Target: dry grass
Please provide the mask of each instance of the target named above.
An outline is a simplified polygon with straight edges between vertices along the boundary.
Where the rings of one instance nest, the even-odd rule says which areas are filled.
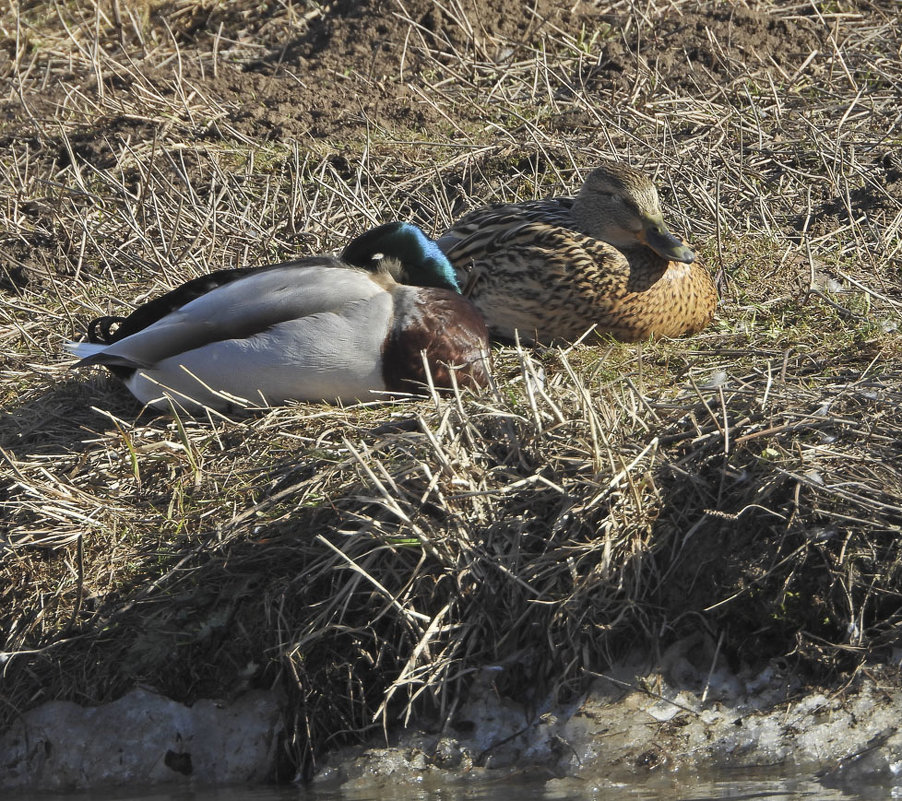
[[[0,17],[0,72],[7,82],[0,136],[0,238],[3,248],[0,582],[4,721],[47,698],[105,701],[139,682],[184,700],[277,685],[290,697],[287,752],[296,763],[338,740],[425,712],[449,719],[473,671],[492,663],[501,693],[566,693],[636,642],[652,649],[699,627],[724,638],[724,651],[737,662],[787,655],[816,679],[851,670],[899,645],[902,383],[899,337],[902,210],[900,23],[891,3],[775,4],[620,3],[607,15],[548,1],[519,25],[489,22],[470,4],[417,0],[362,4],[366,30],[378,5],[391,48],[341,49],[357,17],[343,5],[162,4],[26,2]],[[714,327],[692,340],[627,345],[589,341],[566,350],[497,350],[495,387],[481,393],[345,409],[301,404],[240,421],[147,420],[111,378],[70,374],[59,345],[94,315],[115,312],[206,270],[335,249],[370,223],[403,216],[436,231],[476,203],[570,191],[589,166],[616,155],[657,173],[673,229],[684,231],[720,276],[725,296]]]

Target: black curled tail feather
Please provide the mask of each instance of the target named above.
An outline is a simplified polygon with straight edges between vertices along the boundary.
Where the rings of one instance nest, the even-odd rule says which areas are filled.
[[[340,261],[330,257],[311,257],[309,258],[292,260],[262,267],[246,267],[222,269],[190,280],[162,295],[139,306],[126,317],[114,316],[104,316],[91,321],[87,327],[88,341],[97,344],[113,344],[146,328],[187,304],[213,290],[253,273],[268,270],[275,270],[287,267],[326,266],[340,266]]]
[[[111,344],[121,338],[116,336],[117,332],[112,327],[117,327],[126,319],[119,316],[103,316],[95,319],[89,322],[87,328],[88,341],[97,344]]]
[[[105,316],[94,319],[87,326],[88,342],[109,345],[140,331],[191,301],[218,287],[237,279],[258,268],[233,268],[219,271],[190,280],[177,288],[141,305],[126,317],[116,316]]]

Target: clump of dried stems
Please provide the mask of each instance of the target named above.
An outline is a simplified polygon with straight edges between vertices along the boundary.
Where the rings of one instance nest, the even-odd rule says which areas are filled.
[[[179,34],[178,22],[208,14],[203,4],[38,3],[3,14],[5,101],[25,122],[0,122],[0,234],[4,248],[0,449],[0,622],[4,721],[51,697],[101,703],[141,682],[181,700],[238,694],[248,687],[279,687],[286,693],[289,741],[294,758],[420,713],[450,719],[473,674],[493,664],[499,693],[568,694],[631,647],[653,649],[699,628],[721,638],[734,663],[789,654],[816,679],[853,668],[897,645],[902,613],[902,475],[902,365],[898,339],[901,196],[890,181],[899,135],[899,19],[873,3],[831,14],[788,4],[746,4],[742,12],[796,27],[821,44],[808,52],[740,61],[710,35],[711,61],[690,74],[712,88],[694,92],[657,61],[652,43],[633,53],[634,80],[606,82],[604,54],[666,13],[706,20],[716,7],[694,2],[616,6],[620,28],[589,14],[577,31],[536,15],[518,36],[482,29],[468,3],[390,2],[347,8],[271,6],[268,16],[226,15],[205,33]],[[589,337],[567,349],[496,348],[494,385],[484,391],[343,408],[303,403],[237,420],[147,418],[109,377],[70,373],[59,347],[94,315],[119,311],[206,270],[331,250],[373,222],[404,216],[437,231],[474,204],[572,191],[586,168],[615,154],[659,173],[669,221],[695,243],[721,278],[725,296],[714,327],[692,340],[625,345]],[[301,81],[261,43],[269,29],[305,40],[316,25],[378,8],[403,35],[389,79],[349,64],[356,91],[392,92],[423,110],[423,131],[386,129],[363,110],[346,137],[272,139],[250,127],[214,81],[265,64],[275,80]],[[444,28],[425,25],[425,11],[443,15]]]

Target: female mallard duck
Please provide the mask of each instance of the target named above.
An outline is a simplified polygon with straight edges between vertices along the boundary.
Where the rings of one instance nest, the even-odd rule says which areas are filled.
[[[484,317],[493,335],[511,341],[517,330],[521,339],[545,342],[576,339],[594,325],[596,330],[630,342],[652,336],[676,336],[698,332],[712,320],[718,294],[708,270],[696,263],[693,251],[668,231],[664,223],[656,188],[645,174],[622,164],[609,164],[590,171],[577,197],[488,206],[466,215],[439,238],[438,243],[455,268],[464,291]]]
[[[265,267],[222,270],[190,281],[139,308],[126,318],[99,318],[88,325],[89,343],[66,343],[67,349],[81,359],[76,366],[103,365],[109,367],[141,402],[166,410],[170,401],[195,412],[201,405],[224,410],[234,403],[272,406],[290,399],[350,402],[374,397],[373,392],[415,392],[426,380],[423,351],[435,386],[450,387],[454,369],[459,385],[480,386],[487,382],[487,328],[470,302],[461,296],[450,264],[435,244],[414,225],[390,222],[362,235],[348,245],[340,257],[317,256]]]

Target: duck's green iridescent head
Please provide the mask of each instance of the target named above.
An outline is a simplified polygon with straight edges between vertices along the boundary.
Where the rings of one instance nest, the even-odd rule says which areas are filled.
[[[460,289],[452,266],[435,242],[427,237],[418,226],[404,222],[390,222],[365,232],[350,242],[342,253],[341,258],[351,265],[365,269],[374,270],[388,262],[389,271],[401,283],[417,286],[445,288],[459,293]]]

